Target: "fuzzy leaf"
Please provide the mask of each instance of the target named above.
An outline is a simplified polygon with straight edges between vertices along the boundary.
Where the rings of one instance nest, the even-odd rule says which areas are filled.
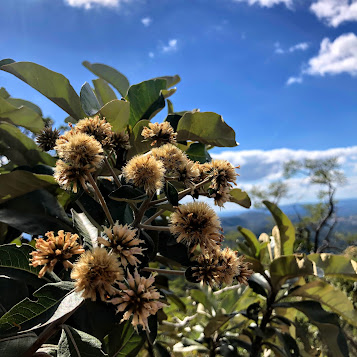
[[[92,248],[97,246],[98,230],[90,221],[84,213],[78,213],[73,209],[71,209],[73,223],[75,228],[83,239],[83,245],[85,249],[92,249]]]
[[[82,108],[86,115],[91,116],[95,115],[101,108],[101,106],[89,83],[85,82],[81,88],[80,95],[80,99]]]
[[[0,357],[9,357],[20,356],[26,352],[37,339],[37,335],[34,333],[28,333],[19,335],[8,337],[0,339]]]

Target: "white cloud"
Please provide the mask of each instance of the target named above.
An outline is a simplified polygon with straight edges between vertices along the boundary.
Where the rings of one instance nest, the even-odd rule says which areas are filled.
[[[292,8],[293,2],[293,0],[232,0],[235,2],[245,2],[249,4],[250,5],[256,5],[256,4],[262,7],[266,7],[270,8],[276,5],[281,4],[285,4],[287,8]]]
[[[115,8],[119,7],[122,3],[129,3],[133,0],[65,0],[66,3],[71,6],[76,7],[82,7],[86,9],[90,9],[94,6],[99,6],[111,8]]]
[[[351,75],[357,75],[357,36],[353,33],[348,33],[337,37],[332,43],[328,38],[324,38],[321,43],[319,54],[309,60],[308,68],[303,72],[312,75],[318,75],[323,76],[326,74],[334,74],[347,73]]]
[[[141,19],[142,24],[146,27],[150,26],[150,25],[152,21],[153,20],[149,17],[144,17],[146,18]]]
[[[154,58],[155,56],[153,52],[149,52],[149,54],[148,54],[150,58]]]
[[[303,82],[303,78],[300,76],[296,77],[292,76],[293,77],[289,77],[286,83],[286,85],[289,85],[287,86],[298,83],[300,84]]]
[[[318,0],[311,5],[310,10],[321,20],[326,21],[328,25],[334,27],[338,27],[341,23],[349,21],[357,21],[357,0]]]
[[[305,51],[309,48],[309,44],[306,42],[302,42],[292,46],[285,50],[282,48],[280,43],[278,42],[277,41],[274,45],[275,49],[275,53],[280,54],[288,53],[292,53],[298,51]]]
[[[177,50],[177,41],[178,43],[177,39],[171,39],[170,41],[169,39],[168,45],[163,45],[162,48],[162,52],[166,53],[171,52],[173,52]]]

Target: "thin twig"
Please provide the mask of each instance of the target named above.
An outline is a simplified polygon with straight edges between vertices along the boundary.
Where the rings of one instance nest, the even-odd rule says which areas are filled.
[[[150,225],[140,224],[139,227],[146,230],[161,231],[170,232],[170,228],[165,226],[154,226]]]
[[[175,270],[164,269],[150,268],[149,267],[141,269],[141,271],[152,272],[156,272],[161,274],[172,275],[178,275],[182,276],[185,275],[185,271]]]
[[[110,164],[107,158],[108,157],[104,157],[104,160],[105,164],[111,173],[112,176],[115,182],[119,189],[122,186],[118,178]]]
[[[164,212],[166,210],[161,209],[158,211],[148,219],[142,223],[145,225],[148,225],[149,224]]]

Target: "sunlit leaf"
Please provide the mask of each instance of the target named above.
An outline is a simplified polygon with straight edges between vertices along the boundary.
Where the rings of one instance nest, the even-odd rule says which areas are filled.
[[[231,189],[229,193],[230,195],[230,202],[232,202],[236,203],[245,208],[250,208],[251,206],[251,202],[250,198],[246,192],[238,188],[233,188],[235,189]]]
[[[260,244],[254,233],[248,229],[238,226],[237,228],[240,233],[242,234],[249,246],[252,254],[251,255],[252,257],[259,258],[260,248]]]
[[[84,111],[86,115],[91,116],[95,115],[101,108],[101,106],[89,83],[85,82],[81,88],[80,95],[80,99],[83,111]]]
[[[118,99],[111,87],[109,85],[106,81],[100,78],[92,80],[95,90],[95,92],[96,96],[101,103],[102,106],[109,102],[113,100]]]
[[[99,111],[102,116],[106,118],[106,119],[112,126],[114,132],[120,132],[126,129],[129,124],[130,110],[130,104],[127,102],[122,100],[114,99],[103,106]]]

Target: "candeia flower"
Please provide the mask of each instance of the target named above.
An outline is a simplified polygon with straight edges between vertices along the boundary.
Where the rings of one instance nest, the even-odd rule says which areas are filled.
[[[149,330],[148,321],[148,316],[156,314],[158,310],[165,306],[165,304],[159,301],[160,294],[153,285],[155,281],[154,277],[150,276],[149,278],[141,277],[136,269],[133,277],[129,272],[127,273],[128,277],[123,283],[119,283],[120,292],[118,297],[115,297],[108,301],[117,306],[117,312],[124,312],[121,322],[128,320],[132,317],[131,323],[136,329],[139,324],[145,330]]]
[[[173,144],[176,143],[176,138],[177,134],[172,127],[169,122],[166,121],[160,124],[158,123],[148,123],[149,127],[144,127],[141,134],[145,139],[151,141],[151,146],[157,145],[158,147],[164,144],[169,143]]]
[[[183,182],[186,188],[192,188],[192,190],[195,186],[194,182],[199,175],[199,171],[197,167],[193,161],[189,160],[187,160],[187,162],[181,165],[177,170],[179,175],[178,180],[179,182]]]
[[[129,136],[127,133],[123,132],[118,132],[120,133],[113,133],[111,142],[110,146],[112,147],[115,152],[117,152],[120,150],[128,150],[131,148],[129,140]]]
[[[157,160],[153,156],[149,155],[138,155],[133,157],[126,165],[123,169],[123,174],[127,181],[132,181],[135,186],[140,187],[144,187],[145,191],[150,194],[163,187],[164,178],[164,174],[165,170],[162,162]]]
[[[56,142],[55,150],[56,150],[59,157],[68,163],[80,167],[80,166],[84,167],[88,165],[92,167],[99,168],[103,160],[103,150],[101,145],[95,138],[84,133],[82,133],[72,129],[68,132],[61,136]]]
[[[42,278],[47,271],[52,272],[55,266],[58,262],[62,263],[65,269],[72,268],[72,263],[68,259],[77,254],[82,254],[84,251],[83,247],[77,242],[78,236],[77,234],[72,234],[69,232],[64,233],[61,229],[56,237],[53,231],[47,232],[45,235],[47,239],[40,238],[36,239],[36,251],[31,252],[32,257],[30,265],[36,267],[40,265],[45,265],[40,271],[38,277]]]
[[[113,253],[117,254],[124,268],[126,268],[128,264],[136,266],[141,263],[137,256],[138,255],[143,255],[143,249],[138,245],[144,243],[144,241],[137,238],[137,229],[134,229],[127,225],[120,225],[117,223],[111,228],[104,227],[104,232],[108,239],[108,240],[101,237],[98,238],[98,243],[102,244],[107,247],[113,249]]]
[[[59,130],[55,129],[53,129],[50,127],[45,127],[36,138],[36,141],[41,149],[41,150],[46,151],[46,152],[51,150],[55,147],[56,143],[56,140],[59,138],[60,134]]]
[[[224,205],[225,203],[230,201],[231,197],[230,192],[231,188],[226,186],[210,195],[210,197],[213,197],[214,199],[214,204],[220,207],[224,207]]]
[[[191,248],[192,253],[199,244],[202,250],[215,250],[218,244],[222,239],[221,229],[219,218],[211,207],[207,204],[203,202],[192,202],[178,207],[176,211],[172,213],[169,224],[171,233],[177,236],[177,242],[181,242],[181,241]]]
[[[210,163],[205,164],[206,170],[212,178],[211,185],[210,187],[218,191],[226,187],[232,187],[231,182],[236,186],[236,182],[237,174],[235,168],[232,164],[225,160],[214,160]]]
[[[185,154],[185,153],[175,146],[171,144],[166,144],[156,148],[151,149],[151,154],[158,160],[162,161],[166,170],[166,174],[173,176],[177,175],[178,169],[183,166],[187,164],[189,160]]]
[[[238,265],[239,271],[235,278],[240,284],[248,285],[248,281],[249,277],[255,272],[253,270],[249,269],[250,262],[245,262],[244,259],[245,259],[244,256],[240,256],[238,257],[239,261]]]
[[[111,142],[113,133],[111,124],[106,121],[105,118],[101,119],[98,114],[96,116],[88,118],[81,119],[76,125],[76,130],[94,137],[103,147],[108,147]]]
[[[124,276],[124,272],[120,265],[116,255],[108,253],[106,249],[97,247],[92,251],[87,251],[81,255],[78,261],[74,265],[71,273],[71,277],[75,282],[76,291],[81,292],[84,299],[89,298],[93,301],[96,301],[98,292],[102,301],[107,301],[106,295],[114,295],[118,290],[112,286],[123,280]]]

